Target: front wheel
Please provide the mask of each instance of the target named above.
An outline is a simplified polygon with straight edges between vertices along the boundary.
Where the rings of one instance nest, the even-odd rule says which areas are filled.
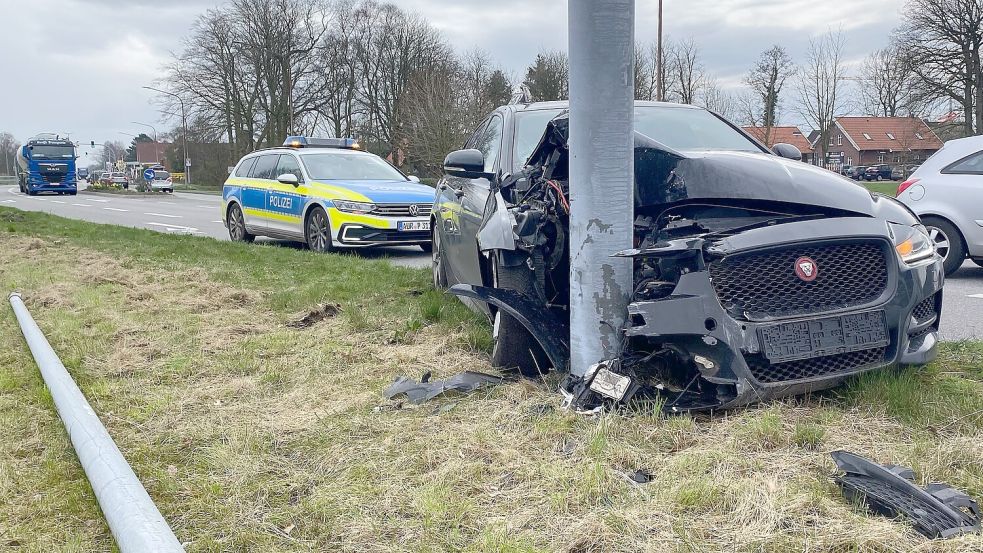
[[[944,274],[949,275],[955,272],[962,264],[966,256],[966,247],[959,231],[948,220],[932,217],[926,217],[923,221],[935,248],[936,252],[943,260]]]
[[[517,369],[523,376],[536,376],[547,372],[551,365],[540,345],[526,327],[515,318],[501,310],[496,310],[494,324],[495,341],[492,353],[492,365],[504,369]],[[521,293],[532,300],[538,298],[532,276],[523,266],[515,267],[505,266],[497,255],[492,258],[494,287],[501,289],[510,289]]]
[[[305,230],[306,243],[311,251],[320,252],[328,252],[333,250],[330,222],[326,213],[321,207],[316,207],[308,214]]]
[[[432,261],[432,278],[434,289],[441,290],[447,288],[448,283],[442,257],[443,253],[441,250],[440,236],[435,226],[431,230],[432,241],[430,244],[431,257]]]
[[[245,242],[249,243],[254,241],[255,236],[248,232],[245,225],[243,213],[238,204],[234,204],[229,208],[228,217],[228,227],[231,240],[237,242]]]

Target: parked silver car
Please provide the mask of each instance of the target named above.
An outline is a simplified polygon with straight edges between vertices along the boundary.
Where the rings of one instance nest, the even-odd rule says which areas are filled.
[[[906,180],[899,185],[897,198],[917,214],[928,229],[935,244],[936,250],[944,259],[945,274],[950,274],[959,268],[967,256],[977,264],[983,267],[983,135],[945,142],[944,147],[926,161]]]

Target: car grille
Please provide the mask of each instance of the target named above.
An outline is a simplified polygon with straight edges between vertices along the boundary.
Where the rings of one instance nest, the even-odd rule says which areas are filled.
[[[405,203],[377,204],[372,214],[381,216],[406,217],[426,217],[430,215],[432,205],[428,203],[421,203],[415,204]],[[415,206],[418,211],[416,215],[411,214],[411,206]]]
[[[885,358],[886,348],[881,347],[858,351],[780,363],[770,363],[761,356],[747,356],[748,365],[752,375],[757,381],[763,384],[771,384],[791,382],[825,376],[832,376],[842,373],[847,373],[883,364]]]
[[[722,306],[735,318],[754,320],[809,314],[870,304],[881,296],[888,284],[888,269],[884,246],[881,242],[863,242],[826,244],[811,244],[758,252],[733,254],[710,264],[711,282]],[[813,282],[805,282],[796,275],[794,264],[802,256],[813,258],[818,268],[818,275]]]
[[[58,184],[62,183],[65,179],[66,175],[65,173],[44,173],[43,177],[46,183],[53,184],[51,183]]]

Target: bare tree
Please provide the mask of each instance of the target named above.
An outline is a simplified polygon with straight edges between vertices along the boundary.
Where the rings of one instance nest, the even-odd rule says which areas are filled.
[[[964,120],[964,133],[968,135],[983,132],[983,64],[980,59],[983,46],[983,0],[908,0],[902,12],[903,22],[897,33],[898,43],[902,45],[905,62],[918,77],[919,86],[927,96],[948,98],[960,104]]]
[[[671,75],[668,85],[671,97],[681,103],[690,104],[695,104],[701,90],[705,86],[706,76],[699,58],[699,48],[691,38],[680,42],[671,42],[668,48],[668,57],[669,71]]]
[[[867,57],[861,67],[859,81],[864,113],[871,116],[891,117],[921,113],[923,103],[916,89],[916,75],[908,63],[901,46],[895,42],[887,47],[872,53]]]
[[[806,61],[798,76],[799,114],[819,132],[817,143],[820,158],[825,160],[828,147],[828,140],[834,125],[834,118],[842,103],[840,87],[845,75],[843,60],[844,39],[842,33],[838,31],[827,33],[817,38],[810,39],[810,44],[806,56]]]
[[[717,80],[713,76],[707,75],[700,95],[697,104],[728,119],[732,119],[737,117],[739,111],[737,103],[735,99],[732,95],[720,88]]]
[[[650,52],[641,43],[636,42],[633,53],[634,77],[634,98],[637,100],[653,100],[656,86],[655,67],[655,61]]]
[[[115,163],[118,161],[123,160],[126,154],[126,146],[120,141],[107,141],[102,144],[100,156],[100,164],[104,166],[107,163]]]
[[[745,82],[751,90],[752,95],[742,97],[742,111],[748,124],[765,128],[764,141],[769,142],[771,129],[776,125],[780,106],[780,96],[787,80],[795,74],[796,68],[792,60],[783,47],[776,45],[763,52],[755,64],[745,76]]]

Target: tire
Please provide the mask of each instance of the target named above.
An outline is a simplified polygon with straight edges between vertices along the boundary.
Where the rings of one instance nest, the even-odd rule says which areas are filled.
[[[966,246],[961,234],[956,227],[947,220],[935,217],[927,217],[922,220],[936,248],[936,252],[944,258],[943,265],[945,275],[951,275],[961,266],[966,256]]]
[[[241,242],[250,243],[254,241],[255,237],[246,230],[243,213],[239,205],[234,202],[228,209],[227,217],[230,239],[235,242]]]
[[[876,177],[876,181],[878,182],[880,182],[884,179],[883,178],[879,173]]]
[[[432,276],[432,282],[435,289],[440,290],[446,289],[448,285],[445,268],[442,260],[443,254],[440,247],[441,245],[440,238],[435,225],[432,225],[431,235],[432,241],[430,245]]]
[[[305,237],[308,248],[312,251],[324,253],[332,251],[334,247],[332,243],[330,221],[326,213],[321,207],[315,207],[309,212],[305,221]]]
[[[541,375],[549,370],[550,362],[541,347],[529,331],[515,318],[500,310],[496,310],[494,319],[496,334],[492,354],[492,365],[504,369],[514,369],[524,376],[533,377]],[[538,297],[529,271],[519,267],[506,267],[496,254],[492,259],[493,269],[494,287],[515,290],[531,298]]]

